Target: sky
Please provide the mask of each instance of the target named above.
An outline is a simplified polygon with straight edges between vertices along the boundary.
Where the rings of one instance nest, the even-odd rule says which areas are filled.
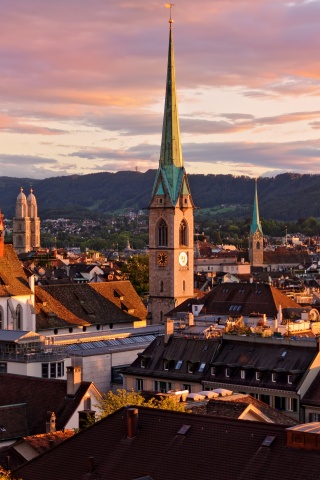
[[[136,170],[143,172],[158,167],[164,102],[169,32],[169,11],[162,2],[151,0],[0,0],[0,175],[41,179],[55,176]],[[320,0],[177,0],[172,9],[177,87],[183,157],[187,173],[247,175],[251,177],[276,175],[285,172],[318,174],[320,164]]]

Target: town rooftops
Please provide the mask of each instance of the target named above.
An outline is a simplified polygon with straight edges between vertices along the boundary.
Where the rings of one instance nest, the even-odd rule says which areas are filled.
[[[0,258],[0,297],[16,296],[21,295],[29,295],[32,293],[28,283],[27,278],[15,251],[12,245],[4,245],[4,256]]]
[[[254,480],[313,480],[318,478],[320,465],[320,451],[308,451],[302,448],[287,448],[287,428],[280,425],[162,410],[143,407],[131,407],[128,409],[122,408],[25,465],[15,471],[13,476],[27,480],[43,480],[44,471],[46,480],[57,480],[63,478],[70,480],[88,479],[92,480],[97,478],[127,480],[150,478],[154,480],[176,480],[180,478],[186,480],[214,478],[221,480],[239,479]]]

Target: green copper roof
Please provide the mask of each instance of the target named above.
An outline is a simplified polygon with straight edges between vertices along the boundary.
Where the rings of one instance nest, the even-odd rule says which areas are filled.
[[[176,204],[179,193],[191,194],[187,184],[182,185],[185,172],[183,164],[182,152],[180,138],[180,131],[178,113],[176,90],[173,40],[172,25],[170,22],[169,45],[165,103],[163,123],[161,148],[160,155],[159,166],[154,185],[153,194],[159,194],[159,181],[161,182],[169,194],[172,204]],[[180,192],[182,187],[185,192]]]
[[[253,235],[256,231],[259,231],[262,235],[262,229],[259,217],[258,199],[257,188],[257,178],[255,181],[255,193],[253,209],[252,221],[250,230]]]

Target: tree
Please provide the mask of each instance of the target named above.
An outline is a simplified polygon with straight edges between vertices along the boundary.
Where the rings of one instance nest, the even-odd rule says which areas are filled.
[[[102,396],[102,398],[96,406],[100,408],[101,412],[96,418],[99,420],[111,414],[121,408],[128,405],[143,406],[168,410],[180,411],[184,412],[185,410],[184,406],[173,397],[160,397],[159,399],[153,398],[147,401],[145,399],[141,394],[134,391],[127,392],[125,389],[118,389],[116,394],[110,391]]]
[[[149,291],[149,256],[145,255],[135,255],[128,259],[121,269],[123,274],[125,274],[130,281],[137,292],[139,294]]]

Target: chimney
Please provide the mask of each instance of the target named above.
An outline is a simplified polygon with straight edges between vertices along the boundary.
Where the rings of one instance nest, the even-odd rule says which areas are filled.
[[[127,437],[130,438],[134,438],[138,433],[138,409],[133,407],[131,407],[127,409]]]
[[[47,411],[46,420],[46,433],[55,432],[56,430],[56,417],[55,413],[51,411]]]
[[[67,396],[69,396],[74,397],[81,383],[82,379],[82,370],[80,366],[70,366],[68,367],[67,368]]]
[[[189,327],[192,326],[194,326],[194,317],[193,313],[189,312],[188,312],[186,316],[186,319]]]
[[[164,339],[164,343],[167,344],[171,336],[173,335],[174,331],[174,320],[172,319],[166,319],[165,326],[165,332]]]

